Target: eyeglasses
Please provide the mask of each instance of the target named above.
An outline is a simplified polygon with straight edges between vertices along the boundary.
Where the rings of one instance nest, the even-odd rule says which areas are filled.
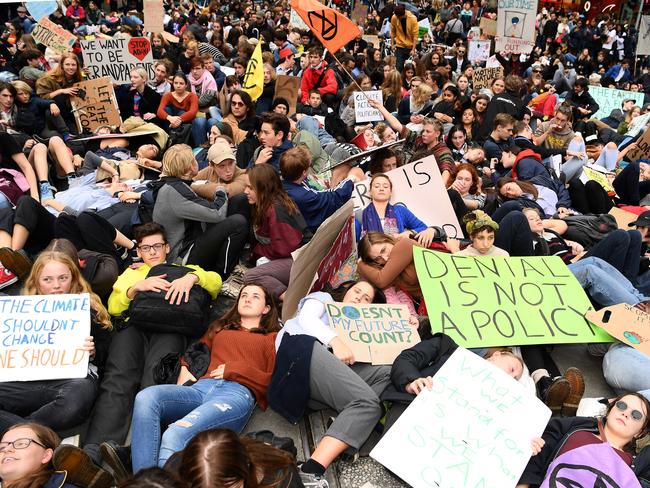
[[[241,107],[245,106],[245,103],[243,102],[231,101],[231,106],[237,107]]]
[[[148,253],[152,250],[157,253],[161,251],[166,244],[167,243],[155,243],[157,244],[149,245],[142,245],[138,247],[140,251],[144,253]]]
[[[630,414],[633,419],[637,421],[641,421],[644,417],[643,413],[638,410],[634,409],[632,409]],[[623,412],[627,410],[628,408],[628,404],[624,401],[620,400],[615,403],[616,408]]]
[[[11,442],[0,442],[0,453],[4,452],[10,445],[16,450],[26,449],[33,443],[34,443],[46,449],[46,446],[39,442],[33,439],[27,438],[21,438]]]

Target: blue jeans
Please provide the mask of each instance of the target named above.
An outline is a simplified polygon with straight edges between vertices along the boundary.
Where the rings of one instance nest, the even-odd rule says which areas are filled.
[[[202,431],[214,428],[227,428],[239,433],[245,426],[255,406],[255,399],[249,389],[237,383],[225,379],[202,379],[190,386],[166,385],[155,385],[140,391],[136,397],[132,423],[132,459],[134,472],[147,468],[156,466],[163,467],[168,458],[176,452],[181,451],[194,436]],[[162,432],[161,425],[168,427]]]
[[[603,359],[603,373],[608,384],[619,394],[636,391],[640,393],[650,400],[650,375],[647,374],[650,367],[650,357],[640,351],[622,343],[616,343],[608,350]]]
[[[401,47],[396,47],[395,51],[396,61],[396,67],[397,71],[401,73],[403,69],[405,62],[409,57],[412,49]]]
[[[317,136],[322,147],[328,144],[336,142],[336,139],[327,132],[324,128],[320,127],[318,120],[311,116],[304,116],[297,122],[296,127],[298,131],[304,130],[309,132]]]
[[[602,306],[608,306],[620,303],[625,303],[634,305],[646,299],[617,269],[601,259],[596,257],[586,257],[575,263],[569,265],[568,268],[574,275],[580,284],[591,297]]]

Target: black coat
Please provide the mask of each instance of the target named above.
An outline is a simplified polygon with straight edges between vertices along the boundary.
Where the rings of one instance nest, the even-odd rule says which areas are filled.
[[[515,94],[507,92],[502,93],[494,96],[489,103],[486,111],[483,123],[479,129],[477,136],[478,141],[485,141],[494,128],[493,125],[494,120],[499,113],[506,113],[511,115],[518,120],[522,120],[527,109],[521,99]]]
[[[161,102],[161,95],[154,90],[150,86],[146,85],[142,94],[139,107],[140,114],[152,113],[156,114]],[[134,90],[129,89],[129,91],[122,96],[119,101],[119,107],[122,120],[124,120],[134,115]],[[131,85],[122,85],[128,87]],[[152,120],[154,123],[157,119]]]

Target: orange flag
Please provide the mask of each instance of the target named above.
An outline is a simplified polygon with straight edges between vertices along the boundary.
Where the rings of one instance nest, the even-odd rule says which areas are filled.
[[[342,14],[337,11],[326,6],[316,0],[291,0],[291,6],[326,48],[330,52],[334,54],[342,47],[360,35],[359,27],[353,22]]]

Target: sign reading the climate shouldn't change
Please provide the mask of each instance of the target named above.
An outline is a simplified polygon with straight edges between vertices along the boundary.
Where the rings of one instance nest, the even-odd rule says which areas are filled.
[[[74,295],[20,296],[0,297],[0,382],[80,378],[86,377],[89,354],[82,349],[86,337],[90,335],[90,300],[88,294]]]
[[[133,37],[128,39],[123,38],[82,40],[81,42],[84,65],[88,67],[91,79],[108,76],[117,84],[130,84],[130,71],[135,68],[144,68],[151,80],[155,76],[153,55],[149,39],[142,37]]]
[[[469,257],[436,252],[416,247],[413,253],[418,277],[424,296],[433,332],[444,332],[464,347],[480,347],[537,344],[601,342],[613,342],[612,338],[599,328],[591,325],[584,318],[585,312],[591,308],[590,301],[575,277],[559,257]]]
[[[451,356],[433,378],[432,391],[426,390],[419,394],[371,452],[370,455],[415,488],[458,488],[462,487],[483,488],[514,488],[531,456],[531,439],[541,435],[552,413],[542,402],[525,390],[523,386],[497,367],[465,349],[459,348]]]
[[[356,361],[377,364],[392,364],[400,352],[420,342],[416,328],[409,324],[410,313],[405,305],[383,305],[379,304],[365,305],[357,305],[337,303],[326,303],[326,309],[331,327],[337,331],[338,335],[352,351]]]

